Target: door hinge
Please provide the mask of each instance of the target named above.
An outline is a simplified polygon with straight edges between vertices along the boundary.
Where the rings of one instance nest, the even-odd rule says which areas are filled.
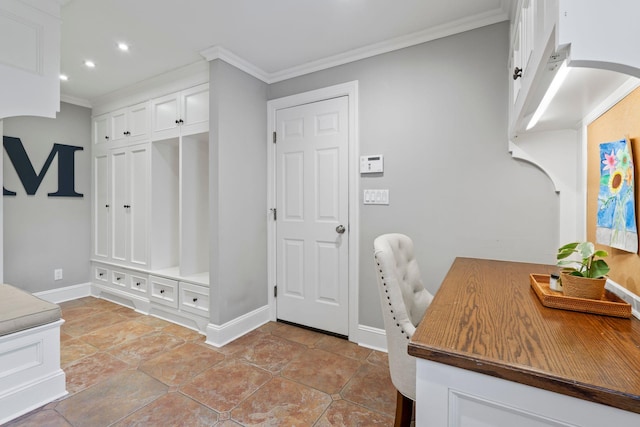
[[[277,286],[278,285],[274,286],[274,297],[277,297]]]
[[[273,135],[273,143],[276,143],[277,141],[277,134],[274,130]]]

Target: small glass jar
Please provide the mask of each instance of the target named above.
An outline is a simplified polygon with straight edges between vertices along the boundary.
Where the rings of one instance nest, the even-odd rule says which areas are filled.
[[[550,276],[550,280],[549,285],[550,283],[550,289],[556,291],[561,292],[562,290],[562,286],[560,280],[559,282],[560,276],[557,274],[551,274]]]

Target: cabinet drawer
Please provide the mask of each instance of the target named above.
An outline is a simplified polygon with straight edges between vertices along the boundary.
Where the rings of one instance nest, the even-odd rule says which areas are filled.
[[[150,300],[173,308],[178,308],[178,282],[173,280],[152,276],[149,277],[150,287]]]
[[[101,283],[105,284],[109,282],[109,275],[110,271],[107,268],[95,266],[94,269],[94,281],[97,283]]]
[[[114,287],[119,288],[126,289],[128,285],[127,283],[128,276],[125,272],[121,271],[117,271],[115,270],[112,272],[110,284]]]
[[[208,317],[209,313],[209,289],[205,287],[196,285],[190,283],[180,282],[180,310],[190,312],[199,315]]]
[[[147,277],[140,275],[136,275],[132,274],[130,277],[130,288],[132,291],[141,293],[146,294],[147,292],[147,281],[148,283]]]

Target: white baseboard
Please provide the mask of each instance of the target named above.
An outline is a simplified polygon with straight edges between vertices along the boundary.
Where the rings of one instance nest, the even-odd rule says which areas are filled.
[[[608,278],[606,284],[606,288],[631,305],[632,309],[632,315],[640,320],[640,296],[636,295],[616,282]]]
[[[375,328],[363,325],[358,325],[358,337],[357,341],[358,345],[368,348],[370,348],[378,351],[387,352],[387,348],[386,333],[384,329]]]
[[[216,347],[221,347],[232,341],[270,321],[270,312],[268,304],[253,311],[230,321],[222,325],[208,324],[206,330],[206,343]]]
[[[34,293],[33,295],[52,303],[58,303],[90,296],[92,296],[91,283],[86,283],[75,285]]]

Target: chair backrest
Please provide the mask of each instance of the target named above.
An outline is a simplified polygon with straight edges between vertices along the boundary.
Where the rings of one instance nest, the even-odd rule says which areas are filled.
[[[407,354],[407,345],[433,297],[423,286],[412,240],[408,236],[401,234],[386,234],[378,237],[374,241],[376,273],[381,300],[387,343],[391,377],[396,389],[405,396],[415,400],[415,358]]]

